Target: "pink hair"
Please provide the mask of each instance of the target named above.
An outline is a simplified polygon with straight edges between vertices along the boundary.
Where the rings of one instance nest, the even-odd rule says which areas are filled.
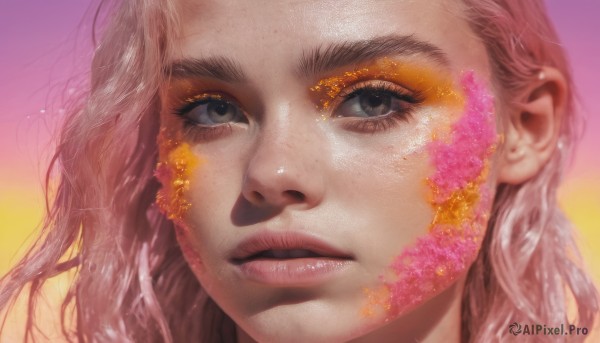
[[[557,206],[556,193],[580,132],[581,119],[575,110],[574,97],[570,93],[567,113],[562,119],[558,145],[550,160],[536,176],[521,185],[502,185],[498,187],[487,232],[480,255],[470,270],[463,295],[462,334],[464,340],[480,342],[497,341],[506,336],[510,322],[551,324],[574,323],[580,327],[592,328],[599,310],[597,291],[589,277],[581,267],[581,260],[575,243],[571,224]],[[495,79],[501,94],[500,98],[505,110],[519,104],[507,99],[518,99],[528,85],[537,78],[543,66],[551,66],[561,71],[572,89],[572,81],[566,56],[541,1],[479,0],[463,0],[467,7],[466,19],[486,47]],[[570,297],[575,303],[577,318],[569,320],[567,306]],[[522,336],[518,340],[537,341],[539,336]],[[569,337],[570,342],[585,337]]]
[[[159,184],[152,174],[157,160],[156,138],[159,122],[159,86],[168,75],[165,66],[174,48],[169,39],[178,35],[178,10],[170,0],[120,1],[110,8],[113,17],[103,34],[94,56],[89,94],[66,118],[47,177],[47,195],[53,171],[59,175],[58,185],[48,201],[48,211],[40,238],[21,261],[0,282],[0,308],[7,308],[29,283],[29,316],[26,339],[35,337],[34,311],[40,289],[47,279],[74,267],[78,272],[64,301],[61,315],[64,321],[70,308],[75,311],[77,321],[75,329],[63,327],[65,337],[82,341],[167,341],[234,342],[236,326],[206,295],[185,261],[175,238],[173,224],[164,218],[153,203]],[[570,99],[570,112],[562,121],[559,145],[550,161],[536,177],[519,186],[502,185],[498,188],[488,229],[479,257],[469,272],[463,296],[462,333],[464,341],[497,341],[507,337],[510,322],[556,324],[571,322],[591,329],[598,311],[598,301],[595,287],[581,268],[570,224],[556,206],[556,191],[578,135],[579,120]],[[465,18],[487,48],[502,103],[511,105],[507,99],[514,99],[545,65],[559,68],[571,83],[566,59],[540,1],[498,0],[462,0],[466,5]],[[569,294],[574,298],[578,316],[574,321],[566,317]],[[73,247],[75,256],[68,256]]]

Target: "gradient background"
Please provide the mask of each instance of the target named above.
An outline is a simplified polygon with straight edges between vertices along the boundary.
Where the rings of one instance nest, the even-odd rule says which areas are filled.
[[[50,133],[63,113],[63,107],[68,95],[77,92],[79,81],[86,78],[91,52],[90,19],[92,15],[88,1],[74,0],[0,0],[0,275],[7,271],[35,235],[43,213],[42,180],[51,150]],[[547,4],[564,46],[569,54],[583,110],[587,116],[586,133],[560,194],[560,203],[579,230],[579,241],[584,257],[597,282],[600,281],[600,207],[600,133],[600,104],[598,100],[600,69],[597,61],[600,54],[600,0],[548,0]],[[47,301],[50,307],[57,295],[64,293],[67,284],[66,280],[57,280],[49,285]],[[7,325],[13,327],[23,318],[11,318]],[[4,337],[3,341],[12,339]]]

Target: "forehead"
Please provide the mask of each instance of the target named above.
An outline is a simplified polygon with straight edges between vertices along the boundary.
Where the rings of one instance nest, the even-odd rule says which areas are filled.
[[[178,0],[180,5],[182,30],[178,43],[180,48],[174,58],[222,56],[236,60],[243,68],[251,70],[263,70],[267,65],[274,69],[297,60],[309,50],[341,42],[354,42],[393,35],[410,36],[416,40],[426,42],[439,49],[447,55],[451,71],[475,70],[485,79],[489,79],[486,53],[483,45],[472,31],[463,17],[462,2],[457,0],[321,0],[317,1],[307,0],[255,0],[251,1],[239,0],[220,1],[216,0]]]

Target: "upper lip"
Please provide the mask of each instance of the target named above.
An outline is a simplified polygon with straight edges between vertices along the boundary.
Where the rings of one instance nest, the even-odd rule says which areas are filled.
[[[301,255],[300,257],[323,257],[343,259],[353,259],[353,255],[334,246],[334,245],[306,233],[290,231],[282,232],[277,232],[267,231],[255,234],[241,241],[231,253],[230,261],[237,263],[241,263],[259,257],[273,256],[273,251],[277,254],[283,253]]]

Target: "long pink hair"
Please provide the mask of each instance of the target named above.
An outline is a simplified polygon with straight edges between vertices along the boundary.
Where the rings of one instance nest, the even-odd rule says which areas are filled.
[[[47,214],[40,237],[24,257],[0,282],[0,309],[8,307],[26,286],[30,285],[26,340],[35,336],[34,314],[41,287],[47,279],[75,268],[76,275],[62,306],[62,319],[75,310],[75,328],[63,327],[65,337],[82,341],[167,341],[234,342],[236,325],[206,295],[185,261],[174,235],[173,224],[160,213],[154,204],[155,195],[160,186],[153,173],[157,160],[156,138],[159,126],[159,87],[169,75],[166,66],[173,48],[170,38],[179,35],[178,8],[169,0],[129,0],[101,6],[112,18],[104,30],[94,55],[89,93],[67,114],[47,176]],[[570,225],[556,205],[556,191],[577,139],[580,123],[571,95],[568,113],[562,121],[559,144],[550,161],[536,177],[519,186],[502,185],[498,188],[487,233],[479,256],[469,272],[463,296],[462,317],[462,340],[479,342],[500,341],[509,336],[508,325],[513,322],[555,325],[570,323],[591,329],[598,312],[598,297],[594,286],[582,268]],[[571,84],[568,63],[541,0],[462,0],[466,5],[464,16],[487,49],[500,99],[507,106],[538,74],[542,66],[552,66],[560,70]],[[568,318],[567,302],[574,302],[577,318]],[[59,182],[52,193],[49,189],[55,173]],[[522,341],[537,340],[536,336],[521,336]]]

